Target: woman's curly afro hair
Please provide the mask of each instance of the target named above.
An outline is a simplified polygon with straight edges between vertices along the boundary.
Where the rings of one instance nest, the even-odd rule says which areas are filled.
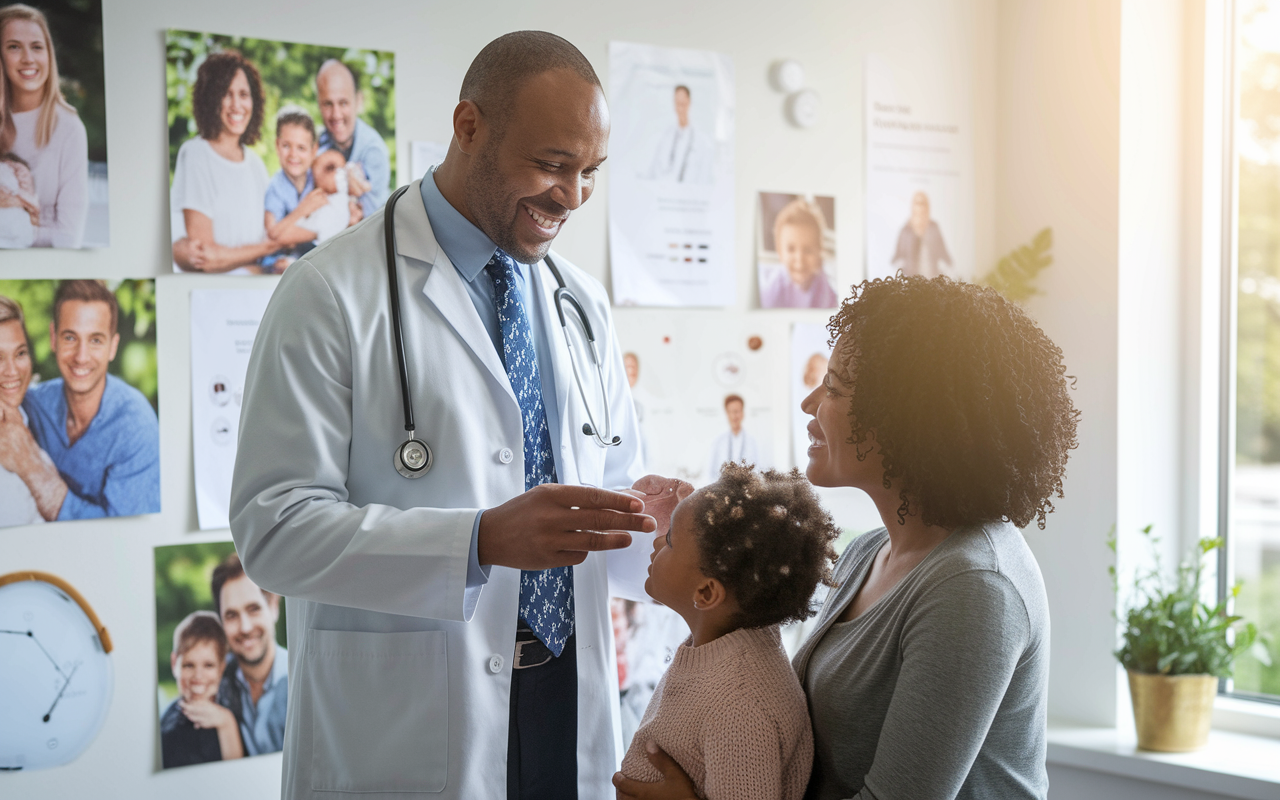
[[[692,521],[696,530],[702,575],[720,580],[739,607],[736,624],[747,629],[808,619],[815,611],[809,603],[819,582],[831,586],[831,565],[837,556],[831,544],[841,533],[799,470],[757,472],[751,467],[731,462],[723,465],[719,479],[686,500],[694,504]]]
[[[849,390],[850,440],[862,460],[878,445],[883,460],[885,488],[899,489],[899,519],[918,513],[924,523],[947,528],[1005,519],[1022,528],[1035,519],[1042,530],[1054,496],[1061,498],[1068,453],[1077,446],[1076,430],[1079,413],[1072,404],[1062,352],[1022,310],[991,289],[946,278],[899,277],[862,282],[827,325],[835,348],[829,367]]]
[[[237,73],[243,71],[249,85],[253,106],[249,123],[239,141],[240,145],[253,145],[260,139],[264,115],[264,97],[260,75],[255,65],[236,50],[224,50],[208,56],[198,69],[195,84],[192,91],[192,102],[193,116],[200,136],[207,140],[215,139],[222,132],[221,103]]]

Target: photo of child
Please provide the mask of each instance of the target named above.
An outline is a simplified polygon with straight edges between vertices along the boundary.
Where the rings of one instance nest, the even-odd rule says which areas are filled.
[[[245,574],[232,542],[206,542],[155,548],[157,710],[162,769],[280,752],[283,747],[288,688],[288,662],[283,598],[261,589]]]
[[[761,308],[835,308],[838,303],[838,295],[833,287],[836,283],[835,202],[833,197],[760,192],[757,250]]]
[[[216,698],[226,667],[227,639],[217,616],[210,611],[196,611],[187,615],[175,629],[173,650],[170,656],[170,669],[180,694],[162,713],[160,721],[162,762],[164,768],[239,758],[245,755],[234,713],[217,703]]]
[[[39,206],[33,177],[25,161],[11,153],[2,153],[0,157],[0,248],[15,249],[31,247],[34,242],[36,227],[39,223]]]
[[[628,784],[660,781],[664,776],[648,759],[647,744],[651,741],[680,765],[693,783],[687,794],[728,800],[764,797],[797,800],[804,795],[810,775],[814,747],[806,697],[780,641],[779,625],[812,617],[811,599],[819,584],[830,585],[835,541],[840,532],[801,472],[759,471],[731,462],[724,465],[717,481],[689,495],[676,507],[667,535],[655,539],[650,577],[644,587],[654,599],[682,616],[693,633],[678,649],[656,689],[626,753],[615,783],[621,795],[634,794]]]

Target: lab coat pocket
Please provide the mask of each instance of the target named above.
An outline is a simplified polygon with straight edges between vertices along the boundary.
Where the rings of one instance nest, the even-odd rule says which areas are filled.
[[[386,633],[309,630],[308,664],[311,681],[313,755],[310,786],[314,791],[407,793],[440,792],[446,787],[448,748],[448,687],[446,633],[442,631]]]

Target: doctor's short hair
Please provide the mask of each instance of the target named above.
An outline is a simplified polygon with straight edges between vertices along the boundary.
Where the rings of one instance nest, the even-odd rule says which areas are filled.
[[[726,410],[730,404],[735,402],[741,405],[745,408],[745,403],[743,398],[737,394],[729,394],[724,398],[723,405]]]
[[[681,85],[676,85],[673,91],[673,94],[683,91],[687,97],[691,99],[691,91],[687,85],[679,84]]]
[[[211,578],[211,588],[217,619],[221,620],[221,591],[227,582],[243,577],[247,577],[238,553],[232,552],[214,569]],[[274,597],[273,593],[258,587],[265,599],[269,601]]]
[[[282,129],[289,125],[300,127],[309,133],[314,144],[317,140],[317,134],[314,120],[309,113],[297,105],[286,105],[279,110],[276,116],[275,122],[276,138],[279,139]]]
[[[555,69],[568,69],[589,83],[604,90],[590,62],[572,43],[557,35],[542,31],[525,30],[508,33],[492,41],[482,49],[472,62],[464,77],[459,96],[459,101],[468,100],[476,104],[500,133],[520,88],[527,79]]]
[[[89,303],[98,302],[106,304],[110,312],[110,330],[113,335],[118,331],[119,304],[115,294],[107,288],[102,280],[65,280],[60,283],[55,293],[53,308],[53,322],[56,330],[61,328],[60,310],[67,301],[76,301]]]
[[[800,470],[757,472],[753,467],[729,461],[722,466],[719,479],[689,498],[695,505],[693,511],[702,574],[721,582],[740,609],[734,624],[746,629],[802,621],[817,612],[810,601],[819,583],[832,587],[832,565],[838,556],[832,545],[841,532]]]
[[[207,642],[213,645],[220,661],[226,658],[228,644],[225,632],[218,618],[214,613],[202,610],[189,613],[175,628],[173,642],[173,653],[178,656],[182,656],[198,643]]]

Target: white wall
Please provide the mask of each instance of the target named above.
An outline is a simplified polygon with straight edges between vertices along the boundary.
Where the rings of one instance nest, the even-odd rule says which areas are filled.
[[[113,0],[104,11],[111,189],[111,248],[94,252],[29,252],[0,254],[0,278],[138,277],[157,274],[163,511],[160,515],[0,531],[0,573],[21,568],[47,570],[72,581],[95,606],[115,641],[116,690],[106,725],[94,745],[76,762],[57,770],[2,776],[5,798],[267,798],[279,795],[278,755],[157,773],[153,546],[230,537],[226,532],[196,533],[191,455],[188,301],[192,288],[263,286],[269,280],[169,274],[163,29],[184,28],[305,42],[394,50],[397,58],[399,164],[407,168],[408,140],[446,138],[458,86],[471,58],[487,41],[509,30],[534,27],[553,30],[574,41],[595,64],[607,86],[607,44],[610,38],[717,50],[732,55],[737,73],[737,262],[741,281],[736,305],[728,312],[692,312],[712,326],[728,314],[747,314],[781,331],[792,318],[823,322],[823,313],[748,311],[754,295],[752,232],[754,191],[795,189],[837,195],[843,285],[859,279],[862,248],[862,62],[872,51],[889,62],[918,98],[974,133],[977,262],[991,263],[996,239],[1006,248],[1045,224],[1058,225],[1060,263],[1049,291],[1072,299],[1078,280],[1064,265],[1088,258],[1097,249],[1089,232],[1082,253],[1067,237],[1089,227],[1092,218],[1045,209],[997,226],[992,193],[996,149],[995,0],[912,0],[908,2],[825,0],[781,7],[776,2],[729,0],[699,3],[653,0],[644,4],[563,0],[550,5],[497,0],[482,4],[379,0],[306,2]],[[798,57],[823,101],[823,122],[816,130],[796,131],[781,119],[783,98],[766,86],[767,64],[779,57]],[[557,249],[604,280],[606,260],[605,185],[562,234]],[[1040,538],[1073,546],[1099,526],[1077,510]],[[1115,470],[1113,464],[1101,475],[1071,484],[1074,509]],[[867,527],[856,508],[835,498],[847,525]],[[1090,369],[1083,396],[1106,390]],[[1100,194],[1091,184],[1080,196],[1083,207]],[[1055,337],[1067,333],[1069,321],[1056,318]],[[1114,223],[1114,196],[1109,211],[1089,212]],[[1020,149],[1023,164],[1036,161],[1035,150]],[[1103,423],[1093,432],[1104,437],[1114,430]],[[1114,330],[1114,297],[1106,310]],[[1072,358],[1088,346],[1072,343]]]

